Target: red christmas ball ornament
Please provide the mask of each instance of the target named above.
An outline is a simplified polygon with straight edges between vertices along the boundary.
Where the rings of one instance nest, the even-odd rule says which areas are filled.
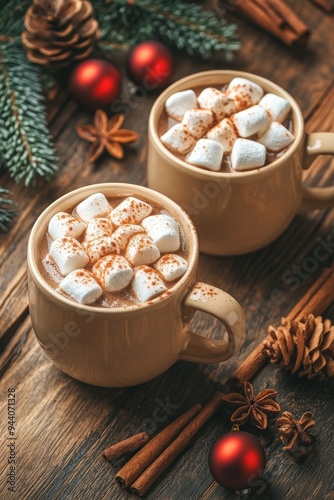
[[[218,483],[226,488],[236,491],[249,490],[259,478],[263,476],[266,464],[266,457],[264,449],[259,440],[250,433],[242,431],[231,431],[224,435],[212,445],[209,455],[209,466],[211,474]]]
[[[76,66],[73,71],[70,78],[70,92],[75,100],[84,107],[93,110],[107,107],[120,95],[121,87],[121,78],[120,73],[117,68],[107,61],[96,59],[87,59]]]
[[[173,68],[173,60],[170,50],[163,44],[156,41],[145,41],[137,45],[130,51],[127,62],[127,69],[129,77],[138,85],[142,86],[149,91],[158,90],[164,87],[168,82],[171,76]]]

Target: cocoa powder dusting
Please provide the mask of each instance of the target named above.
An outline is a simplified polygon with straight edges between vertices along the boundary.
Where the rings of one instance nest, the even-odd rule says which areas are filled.
[[[237,103],[239,111],[246,109],[251,105],[250,95],[254,92],[252,88],[248,88],[246,84],[236,85],[235,88],[239,95],[234,98]],[[169,118],[165,111],[163,111],[158,122],[158,135],[160,137],[170,128],[177,123]],[[234,172],[231,165],[231,155],[224,153],[220,171],[226,173],[230,173]],[[265,165],[267,165],[279,158],[286,152],[288,148],[286,148],[281,151],[276,153],[268,151],[266,156]],[[287,119],[281,124],[284,126],[293,134],[293,125],[291,116],[291,112]],[[186,162],[188,157],[188,153],[184,154],[180,154],[174,150],[173,153],[176,157]],[[206,87],[205,85],[200,87],[194,87],[193,89],[197,97]],[[221,86],[217,85],[224,93],[227,90],[228,84]],[[221,120],[219,120],[215,117],[214,122],[210,128],[212,128],[218,124]],[[231,121],[234,131],[237,136],[239,136],[237,129],[231,119]],[[251,140],[256,140],[258,136],[252,136],[247,138]],[[220,93],[219,89],[213,87],[216,94]],[[184,134],[191,135],[189,131],[184,130]],[[185,138],[180,138],[183,143],[188,140]],[[230,146],[232,147],[234,141],[230,140]],[[223,105],[228,106],[228,101]]]
[[[116,269],[125,269],[128,267],[123,263],[114,263],[118,256],[115,252],[118,246],[115,241],[105,241],[112,236],[103,236],[104,243],[101,242],[101,246],[94,246],[97,240],[95,239],[85,242],[85,231],[81,236],[75,239],[70,237],[65,237],[62,239],[64,249],[70,250],[79,255],[84,251],[90,254],[92,247],[94,252],[99,250],[107,255],[95,263],[91,261],[85,269],[77,271],[75,282],[79,282],[79,279],[88,285],[93,279],[104,288],[104,275],[107,270]],[[50,236],[46,233],[39,243],[38,247],[40,272],[47,283],[58,292],[67,295],[59,290],[59,284],[64,278],[59,272],[57,267],[49,253],[49,249],[52,242]],[[101,307],[124,307],[137,305],[141,305],[130,286],[120,292],[108,292],[104,291],[102,296],[95,303],[90,305]],[[129,207],[122,210],[127,216],[122,225],[136,223],[136,212],[137,208],[145,209],[147,204],[146,200],[141,200],[137,207],[132,200]],[[163,279],[159,273],[150,267],[144,266],[138,266],[137,270],[144,267],[152,286],[158,285],[157,276]],[[144,251],[148,246],[152,246],[152,241],[150,237],[144,233],[136,233],[136,235],[141,234],[140,243],[140,251]],[[188,251],[185,245],[184,231],[180,226],[182,244],[180,250],[176,253],[188,261]],[[146,303],[150,304],[156,300],[161,300],[167,295],[172,293],[171,289],[175,284],[175,282],[163,282],[168,290],[152,301]],[[152,208],[151,215],[157,215],[162,213],[170,215],[167,211],[160,206],[149,202]],[[124,196],[107,199],[114,209],[128,197]],[[65,220],[70,216],[76,218],[76,206],[68,207],[68,213],[61,214],[60,218]],[[101,220],[97,226],[107,227],[109,222],[105,220]],[[164,256],[172,262],[176,263],[175,259],[171,258],[172,257]],[[94,275],[90,270],[97,265]],[[120,255],[125,255],[123,250]],[[73,231],[74,225],[70,225]],[[113,232],[118,229],[114,227]],[[85,243],[85,248],[81,245]]]

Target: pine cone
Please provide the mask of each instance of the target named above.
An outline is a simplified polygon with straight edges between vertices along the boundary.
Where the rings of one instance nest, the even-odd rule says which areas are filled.
[[[307,412],[303,414],[300,420],[296,420],[290,412],[283,412],[276,422],[276,427],[280,435],[280,439],[286,445],[282,448],[289,453],[295,461],[298,461],[304,457],[309,451],[310,447],[316,438],[308,431],[309,427],[313,427],[315,423],[310,412]]]
[[[86,0],[33,0],[33,4],[28,9],[25,16],[25,23],[26,31],[22,33],[22,41],[26,49],[28,59],[35,63],[49,67],[63,67],[68,65],[74,60],[84,59],[92,52],[94,44],[99,36],[98,22],[94,18],[92,4]]]
[[[317,377],[320,381],[327,377],[334,377],[334,327],[329,319],[323,320],[321,316],[315,317],[310,315],[300,321],[296,321],[283,318],[280,326],[277,328],[270,326],[268,330],[271,340],[264,342],[264,351],[270,358],[270,362],[284,367],[293,373],[298,372],[299,377],[306,376],[310,379]]]

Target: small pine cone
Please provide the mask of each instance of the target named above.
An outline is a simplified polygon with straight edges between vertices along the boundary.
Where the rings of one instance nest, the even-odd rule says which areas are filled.
[[[87,0],[33,0],[33,4],[28,9],[25,16],[25,23],[26,31],[22,33],[22,41],[27,53],[28,60],[47,67],[63,67],[69,65],[72,61],[84,59],[92,52],[94,44],[99,37],[99,31],[98,22],[94,19],[92,4]]]
[[[306,376],[310,379],[317,377],[320,381],[327,377],[334,377],[334,327],[329,319],[323,320],[321,316],[315,317],[310,315],[300,321],[296,321],[283,318],[279,327],[277,328],[270,326],[267,333],[272,337],[269,341],[264,341],[264,352],[269,356],[271,363],[286,367],[285,368],[293,373],[298,373],[299,377]]]
[[[293,415],[289,412],[283,412],[281,416],[276,421],[276,427],[279,433],[280,438],[284,445],[283,449],[289,453],[295,461],[298,461],[306,456],[315,439],[313,435],[309,433],[309,428],[314,426],[315,422],[312,418],[312,414],[309,412],[305,412],[299,420],[295,419]]]

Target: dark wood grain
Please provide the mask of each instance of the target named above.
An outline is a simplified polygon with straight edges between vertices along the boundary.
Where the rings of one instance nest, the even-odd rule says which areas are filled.
[[[223,383],[237,366],[265,335],[269,324],[277,324],[319,276],[322,270],[333,262],[333,255],[299,278],[298,286],[292,287],[286,277],[296,276],[296,269],[314,252],[319,240],[334,234],[334,210],[297,216],[287,230],[274,243],[255,253],[233,258],[200,256],[198,278],[222,288],[236,297],[245,309],[248,322],[247,339],[241,351],[231,360],[222,364],[204,365],[179,362],[158,378],[140,386],[126,389],[107,389],[92,387],[76,381],[56,369],[44,355],[35,338],[28,311],[26,268],[26,246],[30,230],[37,217],[48,204],[66,192],[84,185],[107,181],[126,182],[144,185],[146,181],[147,119],[156,95],[149,95],[143,100],[128,97],[131,87],[125,76],[122,103],[128,107],[125,125],[141,133],[139,145],[128,147],[124,161],[118,162],[104,156],[94,167],[88,163],[87,145],[77,137],[75,125],[91,121],[91,116],[78,108],[65,92],[49,106],[50,125],[60,158],[60,173],[52,182],[27,189],[16,185],[3,175],[0,183],[11,188],[18,201],[19,217],[8,235],[0,239],[0,300],[1,396],[0,413],[1,429],[7,430],[7,389],[15,386],[17,398],[17,490],[14,495],[6,490],[7,451],[0,455],[1,472],[0,498],[20,500],[87,499],[121,500],[135,497],[115,484],[114,475],[125,462],[124,456],[111,465],[102,456],[103,450],[114,442],[141,431],[153,434],[198,401],[204,404]],[[334,70],[333,17],[326,16],[309,2],[289,2],[314,31],[307,49],[289,49],[267,33],[238,19],[243,46],[233,64],[227,64],[219,57],[206,63],[176,52],[173,80],[194,72],[216,68],[233,68],[256,73],[275,81],[294,95],[305,114],[307,131],[334,131]],[[268,364],[254,380],[256,390],[268,387],[277,388],[280,405],[298,416],[311,409],[317,422],[315,452],[302,464],[295,465],[281,449],[277,436],[272,429],[262,432],[246,427],[257,435],[265,447],[268,460],[265,482],[257,486],[251,498],[282,500],[334,500],[334,469],[332,463],[333,384],[302,381]],[[208,467],[208,452],[213,441],[229,429],[228,416],[221,411],[207,423],[193,441],[145,497],[154,500],[228,500],[234,497],[212,480]],[[307,185],[332,185],[334,176],[334,163],[329,157],[317,158],[305,175]],[[203,314],[196,313],[192,325],[194,331],[204,336],[219,337],[222,333],[220,323]],[[163,423],[152,425],[152,415],[159,402],[167,400],[175,406]],[[334,321],[334,306],[325,314]],[[6,432],[1,432],[1,444],[4,451]]]

